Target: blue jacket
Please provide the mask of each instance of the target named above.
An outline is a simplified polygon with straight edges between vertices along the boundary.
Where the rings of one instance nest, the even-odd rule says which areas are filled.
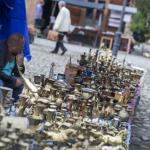
[[[2,40],[6,39],[13,33],[17,32],[23,35],[24,36],[25,44],[25,49],[23,51],[24,57],[26,57],[29,62],[31,59],[30,51],[29,46],[29,39],[28,35],[27,20],[26,13],[25,0],[0,0],[0,40]]]

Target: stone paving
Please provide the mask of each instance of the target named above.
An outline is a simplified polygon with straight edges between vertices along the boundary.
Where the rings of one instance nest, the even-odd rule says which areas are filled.
[[[54,72],[57,74],[58,73],[64,73],[65,69],[65,66],[69,60],[70,57],[74,57],[72,58],[72,62],[77,63],[77,60],[81,58],[80,57],[81,53],[78,52],[74,53],[72,51],[68,51],[64,54],[66,55],[61,56],[62,51],[60,49],[57,55],[49,52],[53,50],[53,48],[51,47],[42,46],[36,45],[30,45],[31,52],[32,58],[32,60],[28,62],[25,62],[25,64],[26,70],[24,75],[27,77],[31,78],[32,82],[35,75],[45,74],[47,78],[48,77],[52,62],[56,63],[55,64]]]
[[[140,102],[138,106],[135,110],[135,112],[131,128],[131,131],[130,150],[150,150],[150,73],[148,72],[144,78],[143,82],[141,86],[141,92],[140,90],[141,97]]]
[[[140,55],[139,54],[138,50],[135,50],[135,52],[131,54],[129,54],[125,56],[125,54],[119,53],[118,54],[117,58],[120,58],[118,59],[123,60],[125,57],[127,62],[131,62],[132,64],[137,65],[139,66],[147,69],[150,70],[150,64],[149,66],[150,60],[150,58],[147,58]],[[68,50],[69,51],[65,54],[69,55],[71,50],[73,52],[75,53],[72,54],[71,52],[71,56],[72,55],[76,55],[77,52],[83,54],[84,52],[88,53],[90,48],[92,49],[92,53],[93,53],[99,48],[95,48],[88,46],[79,46],[66,43],[64,44],[65,46]],[[53,50],[55,46],[55,42],[50,41],[46,39],[36,38],[35,37],[34,44],[39,45],[45,46],[45,48],[48,47],[52,48]],[[104,53],[103,51],[100,52]]]

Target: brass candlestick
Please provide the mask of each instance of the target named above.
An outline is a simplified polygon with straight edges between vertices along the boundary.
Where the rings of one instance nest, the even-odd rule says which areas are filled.
[[[49,89],[53,88],[53,83],[54,85],[55,80],[51,78],[52,79],[48,78],[50,79],[47,79],[47,83],[46,84],[45,89]]]
[[[11,109],[13,105],[14,98],[10,98],[10,99],[9,109],[7,114],[9,117]]]
[[[79,140],[83,141],[85,138],[85,134],[86,128],[85,127],[81,127],[79,136],[78,137]]]
[[[51,127],[53,123],[53,116],[55,112],[55,110],[53,109],[48,109],[47,112],[47,120],[45,124],[44,123],[44,128],[47,129]]]
[[[41,76],[34,76],[34,83],[36,84],[40,84],[41,82]]]
[[[50,90],[50,94],[48,98],[51,102],[56,102],[56,95],[57,89],[51,88]]]
[[[27,96],[23,96],[22,94],[21,98],[21,102],[20,106],[15,112],[16,115],[19,116],[24,116],[24,112],[26,107],[26,102],[28,98]]]
[[[46,75],[41,74],[41,84],[43,88],[45,86],[45,82],[44,77]]]
[[[12,91],[12,89],[5,87],[0,87],[1,93],[2,93],[0,106],[1,108],[1,113],[5,113],[6,112],[4,106],[5,98],[8,92],[11,91]]]

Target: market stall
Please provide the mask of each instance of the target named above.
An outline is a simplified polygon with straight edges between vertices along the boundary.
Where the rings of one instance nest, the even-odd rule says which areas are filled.
[[[91,56],[91,49],[87,57],[84,53],[79,60],[75,63],[72,62],[72,58],[71,57],[66,65],[64,74],[60,73],[57,75],[54,74],[54,63],[52,63],[48,79],[42,74],[39,76],[34,76],[34,84],[20,72],[22,68],[18,66],[19,72],[24,82],[24,88],[20,96],[20,100],[13,104],[13,98],[10,99],[10,105],[8,106],[4,105],[6,95],[12,89],[1,87],[2,95],[0,107],[0,132],[1,140],[0,145],[1,149],[14,149],[18,148],[23,149],[37,149],[42,150],[48,148],[54,149],[58,148],[67,149],[75,149],[79,148],[86,149],[108,150],[114,147],[122,150],[129,150],[129,143],[131,135],[131,125],[134,113],[134,108],[139,99],[140,85],[145,70],[139,69],[124,60],[121,62],[115,58],[107,51],[107,47],[102,44],[101,48],[107,53],[103,55],[97,51]]]

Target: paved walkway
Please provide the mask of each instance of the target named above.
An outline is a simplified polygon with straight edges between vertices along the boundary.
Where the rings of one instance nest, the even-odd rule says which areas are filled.
[[[130,54],[126,56],[126,60],[128,63],[128,61],[135,65],[137,65],[148,69],[149,71],[150,69],[150,58],[146,58],[142,56],[133,54]],[[65,54],[69,54],[70,51],[74,52],[77,53],[75,52],[84,53],[84,52],[88,53],[90,48],[91,48],[93,53],[98,49],[96,48],[91,47],[79,46],[66,43],[65,44],[65,45],[68,50],[69,51]],[[55,46],[55,42],[50,41],[46,39],[36,38],[35,39],[34,44],[38,45],[42,45],[43,46],[48,47],[53,50]],[[118,59],[119,57],[121,61],[122,60],[125,58],[125,54],[118,53]],[[102,52],[103,54],[103,51]]]
[[[135,112],[132,124],[131,135],[131,139],[130,150],[150,150],[150,93],[150,73],[148,72],[145,77],[144,76],[142,87],[141,85],[141,90],[140,95],[141,93],[141,99],[139,105],[135,110]]]

